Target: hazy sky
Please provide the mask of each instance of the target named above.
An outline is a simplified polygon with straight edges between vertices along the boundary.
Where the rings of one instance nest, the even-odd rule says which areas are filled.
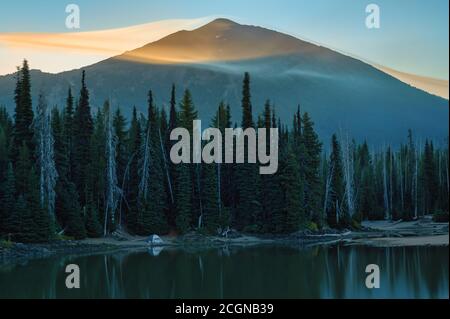
[[[449,78],[449,18],[448,14],[449,6],[448,0],[288,0],[229,0],[225,1],[211,0],[113,0],[103,1],[81,0],[63,1],[59,0],[37,1],[14,0],[0,3],[0,34],[12,32],[80,32],[116,28],[169,19],[189,19],[207,17],[227,17],[241,23],[258,25],[284,32],[330,47],[363,59],[405,72],[445,79]],[[73,31],[65,28],[65,8],[68,3],[78,4],[81,11],[81,29]],[[378,4],[381,10],[381,29],[367,29],[365,25],[366,14],[365,9],[369,3]],[[0,42],[0,59],[6,59],[16,66],[17,61],[5,52],[5,46]]]

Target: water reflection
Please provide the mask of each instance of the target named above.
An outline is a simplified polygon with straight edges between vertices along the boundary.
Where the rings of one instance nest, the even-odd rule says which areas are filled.
[[[241,248],[231,247],[195,252],[171,249],[160,250],[155,247],[147,251],[131,253],[124,252],[102,255],[52,258],[32,261],[24,265],[0,266],[0,298],[7,298],[449,298],[448,247],[425,247],[379,248],[334,246],[299,249],[284,247],[265,247]],[[69,290],[65,286],[65,266],[70,263],[79,264],[81,272],[81,288]],[[366,289],[365,284],[365,267],[369,264],[379,264],[381,274],[380,289]]]

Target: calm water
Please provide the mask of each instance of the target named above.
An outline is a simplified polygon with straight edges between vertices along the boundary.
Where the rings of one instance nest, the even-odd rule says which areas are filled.
[[[31,261],[25,264],[10,266],[0,265],[0,298],[7,298],[449,298],[449,280],[448,247],[369,248],[365,247],[319,247],[304,249],[262,246],[251,248],[212,249],[199,252],[190,252],[179,250],[146,251],[130,253],[117,253],[88,256],[70,256]],[[381,275],[381,289],[367,289],[365,285],[365,268],[367,264],[379,264]],[[69,290],[65,286],[65,266],[72,263],[80,266],[81,288]]]

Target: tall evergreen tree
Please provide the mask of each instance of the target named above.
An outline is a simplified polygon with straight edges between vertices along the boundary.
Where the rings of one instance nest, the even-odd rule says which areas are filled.
[[[82,75],[80,95],[78,104],[74,115],[73,126],[73,140],[74,154],[73,159],[74,165],[73,170],[73,177],[79,196],[81,206],[85,206],[87,204],[87,200],[89,189],[89,170],[91,147],[91,139],[93,132],[93,123],[89,101],[89,94],[85,80],[85,71],[83,70]]]
[[[343,205],[344,188],[343,173],[342,165],[341,150],[339,142],[335,133],[332,136],[332,148],[330,157],[329,174],[331,174],[331,180],[329,194],[329,204],[327,212],[327,221],[329,226],[335,227],[340,224],[341,212]]]
[[[258,180],[257,168],[254,164],[248,163],[248,155],[247,157],[248,144],[245,142],[244,153],[244,163],[236,165],[237,175],[237,187],[238,195],[236,216],[237,226],[240,228],[245,228],[250,231],[260,231],[260,216],[261,206],[257,199],[257,195],[254,188]],[[252,108],[250,88],[250,75],[246,72],[244,76],[242,94],[242,119],[241,124],[243,130],[254,127],[252,112]]]
[[[67,159],[68,178],[73,179],[72,173],[74,170],[74,145],[73,141],[74,131],[74,107],[73,102],[74,102],[70,86],[68,90],[68,95],[66,101],[66,105],[63,114],[63,128],[62,132],[64,140],[63,142],[65,145],[65,151]]]
[[[128,231],[132,233],[136,233],[139,231],[140,217],[138,205],[138,193],[139,177],[138,173],[139,169],[139,153],[141,146],[141,128],[140,123],[137,117],[137,112],[134,106],[132,114],[132,118],[128,135],[129,144],[128,148],[130,156],[130,161],[129,178],[124,191],[127,199],[128,205],[126,216]]]
[[[139,192],[141,193],[140,198],[140,204],[142,208],[142,217],[141,230],[142,234],[148,235],[153,233],[162,234],[166,233],[168,230],[167,220],[165,214],[164,178],[163,163],[163,157],[160,140],[160,131],[158,113],[159,113],[154,103],[151,89],[148,93],[148,112],[147,129],[143,139],[142,157],[141,160],[141,180]],[[149,173],[144,173],[147,169]],[[144,182],[143,179],[149,179]],[[143,166],[148,165],[148,168]],[[145,184],[148,186],[143,186]]]
[[[305,112],[301,120],[302,128],[302,141],[304,145],[305,152],[304,156],[305,190],[305,208],[307,216],[313,221],[321,226],[324,216],[320,216],[321,209],[319,205],[320,201],[320,180],[319,176],[321,147],[322,146],[314,129],[314,124],[307,113]]]
[[[15,104],[16,102],[14,121],[14,134],[13,155],[13,159],[17,159],[19,150],[24,142],[27,146],[31,157],[34,152],[33,131],[32,127],[33,119],[33,115],[31,95],[31,87],[29,67],[27,60],[24,60],[22,67],[18,70],[15,94]]]
[[[6,235],[17,232],[17,227],[15,227],[16,223],[17,223],[16,216],[14,213],[15,203],[15,184],[13,168],[11,163],[9,163],[2,184],[0,184],[0,235]]]
[[[284,190],[284,208],[285,220],[284,231],[289,233],[297,231],[305,224],[306,218],[302,202],[303,186],[300,180],[299,167],[297,159],[294,153],[294,148],[291,146],[288,151],[286,164],[282,173],[281,174],[281,183]]]
[[[432,213],[435,208],[435,204],[437,192],[436,172],[435,165],[434,154],[434,150],[433,143],[426,140],[424,149],[423,162],[423,172],[424,196],[424,213]]]

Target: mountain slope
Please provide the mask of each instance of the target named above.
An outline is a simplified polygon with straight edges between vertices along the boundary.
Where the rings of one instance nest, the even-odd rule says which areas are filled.
[[[86,67],[87,79],[93,106],[101,106],[105,98],[111,98],[115,106],[119,105],[128,115],[133,105],[145,113],[146,93],[150,88],[154,91],[157,104],[167,106],[172,83],[176,83],[178,99],[186,87],[191,90],[199,114],[207,126],[220,101],[224,100],[230,104],[234,118],[239,124],[240,114],[241,83],[244,71],[251,72],[252,98],[255,114],[262,111],[265,99],[270,99],[276,106],[276,111],[285,123],[291,124],[291,117],[300,102],[302,110],[310,112],[320,135],[328,140],[333,132],[345,130],[360,140],[365,139],[378,145],[403,141],[409,127],[413,129],[416,135],[442,140],[448,136],[448,101],[416,89],[367,64],[325,48],[308,43],[287,35],[258,27],[240,25],[226,19],[218,19],[198,29],[191,31],[180,31],[160,40],[137,49]],[[80,69],[54,75],[32,71],[33,98],[41,88],[46,92],[50,103],[62,105],[69,85],[79,90]],[[14,76],[0,77],[0,103],[13,107]]]

